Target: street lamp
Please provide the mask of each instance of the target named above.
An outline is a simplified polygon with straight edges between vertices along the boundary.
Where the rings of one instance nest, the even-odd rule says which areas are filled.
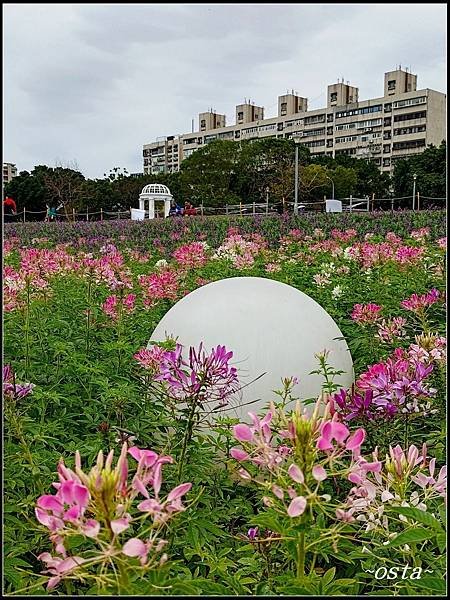
[[[413,212],[415,210],[415,206],[416,188],[416,183],[417,175],[415,174],[413,174],[413,191],[412,208]]]
[[[335,197],[335,190],[334,181],[331,179],[332,178],[326,175],[326,178],[330,180],[332,184],[332,198],[334,201]]]

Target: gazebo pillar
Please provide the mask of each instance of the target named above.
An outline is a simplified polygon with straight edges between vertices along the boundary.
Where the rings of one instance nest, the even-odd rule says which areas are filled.
[[[169,198],[165,198],[164,203],[164,216],[165,218],[168,217],[170,210],[171,202]]]
[[[152,197],[151,196],[148,200],[148,218],[150,219],[154,219],[155,217],[155,213],[154,198]]]

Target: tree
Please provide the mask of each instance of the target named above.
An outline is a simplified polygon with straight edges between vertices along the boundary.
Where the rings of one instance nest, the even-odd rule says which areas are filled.
[[[22,212],[23,208],[42,217],[42,213],[46,212],[46,204],[50,201],[43,180],[43,171],[49,168],[45,166],[36,166],[31,173],[26,171],[22,171],[6,185],[4,190],[5,194],[12,197],[16,203],[18,212]]]
[[[226,140],[216,140],[197,150],[181,164],[181,186],[184,199],[190,201],[195,205],[203,204],[207,206],[222,206],[228,203],[239,203],[239,198],[232,189],[232,182],[236,173],[239,145],[234,142]]]
[[[47,168],[43,173],[43,181],[50,201],[50,205],[58,207],[63,207],[67,219],[70,219],[69,214],[69,210],[78,210],[80,207],[80,199],[84,184],[85,178],[81,172],[67,167],[57,166],[54,168]]]
[[[358,178],[355,169],[351,167],[346,167],[339,165],[332,170],[328,170],[327,174],[334,184],[335,198],[348,198],[350,195],[355,193]]]
[[[394,193],[396,197],[412,196],[413,188],[413,177],[416,173],[416,189],[422,196],[430,198],[441,198],[445,199],[447,191],[446,184],[446,143],[443,141],[439,147],[430,146],[421,153],[414,156],[396,161],[393,174],[393,181]],[[436,203],[442,205],[446,200],[441,200]],[[410,201],[406,200],[406,205],[410,205]]]
[[[295,165],[295,143],[292,139],[262,138],[257,140],[245,141],[240,144],[240,150],[238,170],[239,177],[237,181],[238,185],[236,191],[244,202],[265,202],[266,192],[274,203],[291,200],[294,193]],[[304,146],[299,146],[299,165],[306,165],[309,161],[309,149]]]
[[[316,164],[305,165],[299,168],[299,200],[305,202],[312,202],[318,199],[322,199],[325,188],[329,185],[329,181],[327,178],[327,170],[324,166]]]

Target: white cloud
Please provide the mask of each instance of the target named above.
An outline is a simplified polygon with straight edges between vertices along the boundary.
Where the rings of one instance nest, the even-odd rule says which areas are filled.
[[[159,5],[4,4],[4,159],[18,164],[19,170],[30,169],[37,164],[54,164],[55,158],[67,162],[75,159],[87,177],[100,177],[114,166],[122,166],[133,172],[142,171],[141,146],[160,136],[190,132],[192,117],[197,122],[198,113],[211,107],[226,114],[230,124],[234,121],[234,106],[248,97],[265,107],[267,117],[276,115],[277,96],[292,88],[308,98],[310,109],[324,106],[326,86],[342,76],[360,88],[360,99],[382,95],[384,73],[400,63],[418,74],[418,86],[446,91],[445,45],[446,41],[446,4],[402,4],[282,5],[256,4],[196,5],[189,4]]]

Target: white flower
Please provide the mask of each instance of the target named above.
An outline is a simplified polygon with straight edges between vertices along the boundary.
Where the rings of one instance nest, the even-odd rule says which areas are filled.
[[[160,259],[162,260],[158,260],[155,264],[155,266],[157,269],[161,269],[164,268],[168,266],[168,262],[164,259]]]
[[[338,285],[334,287],[331,293],[332,297],[335,299],[339,298],[343,293],[342,287]]]

